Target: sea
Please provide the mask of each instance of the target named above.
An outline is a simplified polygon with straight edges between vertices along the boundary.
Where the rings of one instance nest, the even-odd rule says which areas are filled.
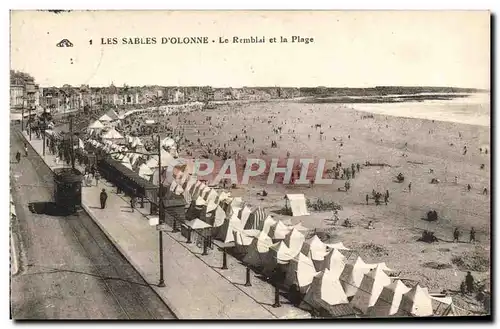
[[[351,103],[345,105],[360,111],[400,117],[415,118],[451,122],[490,127],[491,120],[490,111],[490,93],[475,93],[466,95],[468,97],[459,97],[448,100],[430,100],[410,102],[362,104]],[[458,95],[464,95],[463,93]]]

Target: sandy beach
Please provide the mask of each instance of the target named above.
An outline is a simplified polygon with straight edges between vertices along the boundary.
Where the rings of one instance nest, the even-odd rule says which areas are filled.
[[[325,158],[329,169],[338,161],[345,166],[357,163],[362,165],[359,173],[352,179],[350,192],[343,191],[345,180],[334,180],[332,185],[316,185],[311,188],[306,185],[266,185],[265,176],[250,180],[249,185],[239,185],[231,191],[234,196],[241,196],[248,205],[265,207],[274,217],[281,218],[275,212],[284,206],[283,196],[287,193],[303,193],[311,201],[318,199],[339,203],[343,208],[339,213],[341,221],[348,217],[355,227],[332,226],[326,219],[330,217],[330,212],[311,212],[311,216],[287,217],[294,223],[301,222],[304,226],[330,232],[333,237],[331,242],[342,242],[369,262],[385,262],[403,278],[417,281],[432,292],[440,292],[444,290],[458,291],[467,271],[471,270],[477,281],[489,279],[490,227],[490,153],[480,152],[479,148],[490,150],[490,127],[375,114],[355,110],[357,104],[311,104],[288,101],[268,102],[224,105],[211,109],[169,116],[168,125],[184,132],[184,136],[194,145],[182,144],[180,155],[188,157],[187,150],[195,157],[203,154],[216,158],[206,152],[207,144],[217,145],[226,143],[229,151],[237,151],[241,157],[259,157],[264,150],[268,157],[286,158],[289,151],[291,158]],[[372,198],[366,205],[365,197],[373,190],[390,193],[389,204],[375,205]],[[441,241],[431,244],[417,241],[423,230],[431,230]],[[435,223],[423,220],[429,210],[437,211],[439,218]],[[457,226],[461,232],[460,243],[453,243],[453,231]],[[476,244],[468,243],[471,226],[476,230]],[[404,173],[405,181],[399,184],[395,179],[398,173]],[[264,187],[269,194],[264,199],[257,195]],[[278,126],[282,127],[281,139],[272,130]],[[369,221],[373,221],[375,229],[370,231],[365,228]],[[365,166],[366,161],[386,166]],[[277,141],[277,148],[271,148],[271,141]],[[439,184],[430,184],[433,178],[440,180]],[[488,188],[488,195],[483,194],[483,188]],[[458,301],[458,306],[471,307]],[[467,191],[467,184],[471,184],[471,191]],[[199,146],[198,137],[205,146]],[[464,156],[464,145],[468,150]],[[411,182],[411,192],[407,186]]]

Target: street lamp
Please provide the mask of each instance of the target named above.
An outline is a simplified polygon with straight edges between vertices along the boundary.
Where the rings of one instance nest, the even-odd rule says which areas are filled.
[[[107,155],[117,154],[117,153],[121,154],[126,153],[132,153],[150,156],[151,155],[158,155],[158,164],[159,168],[158,183],[159,184],[158,191],[158,203],[159,223],[160,225],[165,223],[165,219],[163,203],[163,185],[162,176],[161,153],[161,144],[160,135],[158,135],[157,144],[158,150],[158,154],[152,153],[147,153],[132,151],[120,152],[116,152],[110,153]],[[158,287],[165,287],[164,277],[163,250],[163,231],[159,229],[159,247],[160,269],[160,277]]]

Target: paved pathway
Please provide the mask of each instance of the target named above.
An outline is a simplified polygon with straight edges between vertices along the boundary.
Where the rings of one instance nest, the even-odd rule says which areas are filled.
[[[116,195],[116,188],[105,182],[99,182],[99,186],[86,187],[82,188],[82,202],[84,208],[110,239],[180,319],[262,319],[285,318],[310,318],[308,313],[297,308],[282,299],[282,307],[273,309],[274,293],[272,286],[256,277],[252,271],[252,287],[245,287],[245,267],[232,257],[227,257],[228,270],[220,269],[222,262],[222,252],[212,249],[207,256],[201,256],[202,250],[194,244],[186,244],[185,239],[179,233],[165,232],[164,237],[164,274],[166,287],[160,288],[156,286],[159,278],[158,233],[155,228],[150,226],[146,217],[149,207],[131,212],[127,196]],[[102,188],[107,189],[108,197],[106,209],[100,209],[99,194]],[[63,166],[55,164],[54,156],[47,153],[43,160],[52,168]],[[41,155],[42,141],[32,138],[31,145]]]

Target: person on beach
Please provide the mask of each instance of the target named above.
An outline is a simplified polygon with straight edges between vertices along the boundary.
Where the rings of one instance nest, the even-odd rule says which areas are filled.
[[[386,194],[384,196],[384,200],[386,206],[388,203],[388,195]]]
[[[458,228],[459,227],[455,228],[454,232],[453,233],[453,242],[459,242],[460,232]]]
[[[471,190],[471,185],[469,184],[467,184],[467,191],[470,192]]]
[[[100,194],[100,201],[101,209],[105,209],[106,203],[108,196],[105,190],[106,189],[102,189],[102,190]]]
[[[358,173],[360,172],[360,165],[358,162],[356,165]]]
[[[368,224],[367,225],[366,229],[374,229],[373,223],[374,222],[370,220]]]
[[[468,242],[472,243],[475,242],[475,231],[473,226],[470,231],[470,241]]]
[[[458,185],[458,178],[456,175],[454,178],[454,183]]]
[[[472,276],[470,271],[468,271],[465,280],[465,282],[467,293],[472,293],[474,290],[474,280],[473,276]]]
[[[21,153],[18,151],[17,150],[16,157],[15,155],[17,162],[18,163],[19,163],[21,159]]]
[[[408,186],[409,192],[411,192],[412,183],[410,182]]]
[[[369,202],[369,196],[367,193],[365,199],[366,199],[366,203],[368,206]]]
[[[488,189],[485,187],[483,190],[483,193],[481,194],[486,195],[488,194]]]

